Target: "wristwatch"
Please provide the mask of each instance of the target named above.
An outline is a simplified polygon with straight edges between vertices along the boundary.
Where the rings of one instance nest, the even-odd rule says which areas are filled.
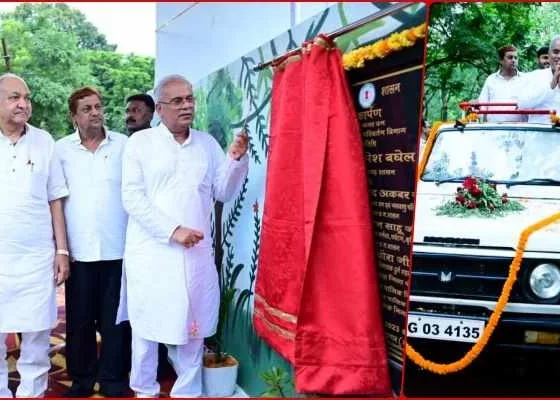
[[[61,255],[70,256],[70,254],[68,250],[62,249],[57,249],[56,252],[57,255]]]

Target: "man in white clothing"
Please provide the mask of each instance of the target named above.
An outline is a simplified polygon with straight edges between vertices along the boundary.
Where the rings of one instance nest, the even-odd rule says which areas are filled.
[[[17,367],[21,380],[16,392],[16,397],[43,397],[46,390],[50,365],[48,350],[50,333],[56,322],[56,286],[64,282],[69,274],[69,261],[62,201],[68,194],[60,164],[54,152],[55,143],[50,134],[27,123],[31,115],[30,92],[24,80],[13,74],[0,75],[0,185],[2,192],[2,201],[0,205],[0,397],[13,397],[8,387],[8,368],[6,358],[6,341],[8,333],[21,332],[22,341]]]
[[[218,277],[213,257],[210,223],[214,200],[226,202],[237,194],[248,172],[248,136],[240,133],[231,145],[227,156],[214,138],[208,134],[190,128],[194,118],[194,98],[192,85],[180,75],[171,75],[161,80],[155,88],[156,111],[163,122],[157,127],[135,133],[128,141],[123,158],[123,205],[129,216],[125,249],[125,269],[127,286],[121,298],[121,308],[126,305],[132,329],[132,363],[130,386],[141,397],[157,396],[160,389],[156,376],[158,343],[166,343],[178,377],[170,393],[171,397],[196,397],[202,394],[201,370],[204,337],[210,337],[215,331],[218,317],[219,295]]]
[[[66,349],[67,369],[73,384],[64,397],[88,397],[93,394],[94,384],[98,382],[101,393],[107,397],[124,397],[128,389],[128,376],[130,360],[130,328],[127,322],[115,324],[119,301],[127,217],[122,205],[121,190],[122,156],[127,137],[104,127],[104,116],[101,96],[97,89],[87,86],[73,91],[68,100],[69,111],[77,131],[56,142],[56,152],[61,162],[70,194],[65,202],[64,210],[68,228],[68,239],[72,258],[71,275],[66,284]],[[98,358],[96,331],[100,331],[102,342]]]
[[[537,57],[536,61],[537,65],[537,69],[546,69],[550,67],[550,60],[549,49],[547,46],[543,46],[537,50]]]
[[[507,45],[498,49],[498,54],[500,66],[498,71],[488,76],[484,84],[478,99],[479,102],[517,102],[518,97],[522,80],[522,73],[518,71],[518,60],[517,49],[512,45]],[[516,122],[526,121],[527,119],[524,115],[504,114],[498,114],[496,115],[490,114],[485,116],[488,122]],[[483,109],[493,110],[494,109],[515,109],[515,107],[499,106],[501,107],[483,107]]]
[[[560,74],[560,36],[554,36],[550,44],[549,48],[550,68],[538,69],[525,75],[523,82],[523,89],[521,92],[518,103],[520,108],[541,109],[555,111],[560,115],[560,90],[559,86]],[[529,115],[529,122],[538,123],[551,124],[551,120],[550,115]]]

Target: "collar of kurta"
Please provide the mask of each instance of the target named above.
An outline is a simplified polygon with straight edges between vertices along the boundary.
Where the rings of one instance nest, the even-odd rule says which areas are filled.
[[[185,142],[181,144],[176,141],[174,136],[166,126],[162,123],[158,126],[158,128],[161,133],[161,134],[170,139],[175,143],[184,147],[192,143],[195,130],[191,128],[189,128],[189,135]]]
[[[18,142],[32,129],[32,126],[26,123],[24,127],[24,129],[17,142],[14,143],[14,145]],[[1,131],[0,131],[2,134],[0,137],[1,137],[6,140],[11,140]]]
[[[74,133],[70,135],[70,141],[78,145],[81,145],[81,138],[79,134],[79,130],[77,128]],[[100,143],[100,145],[104,143],[106,142],[104,141],[110,141],[114,140],[113,135],[114,134],[105,127],[104,128],[105,137]]]
[[[521,77],[522,73],[518,70],[516,70],[516,74],[511,77],[511,79],[513,79]],[[503,79],[505,79],[504,75],[502,73],[501,67],[497,72],[497,76]]]

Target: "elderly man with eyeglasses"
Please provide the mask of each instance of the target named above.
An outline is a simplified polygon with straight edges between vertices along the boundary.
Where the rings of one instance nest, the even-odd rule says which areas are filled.
[[[210,223],[214,200],[226,202],[237,194],[248,172],[248,138],[243,132],[235,138],[226,156],[218,143],[211,135],[190,128],[196,112],[192,85],[181,75],[171,75],[162,79],[155,88],[156,110],[161,120],[160,126],[136,133],[129,140],[124,151],[122,191],[124,208],[129,214],[125,252],[125,284],[121,297],[121,317],[126,318],[123,313],[127,311],[132,328],[132,364],[130,385],[137,397],[156,397],[161,389],[156,379],[158,342],[166,344],[178,378],[170,393],[171,397],[196,397],[202,394],[201,374],[204,338],[212,335],[216,329],[220,297],[217,271],[214,264]]]

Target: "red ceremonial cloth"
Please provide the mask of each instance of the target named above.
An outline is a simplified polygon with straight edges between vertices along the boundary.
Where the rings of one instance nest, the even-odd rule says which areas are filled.
[[[368,200],[365,165],[359,127],[344,73],[340,51],[313,44],[310,51],[303,54],[301,60],[289,63],[274,75],[272,98],[271,134],[254,312],[254,324],[259,335],[295,366],[296,390],[301,393],[341,394],[370,394],[387,395],[391,393],[378,287],[373,250],[372,222]]]

